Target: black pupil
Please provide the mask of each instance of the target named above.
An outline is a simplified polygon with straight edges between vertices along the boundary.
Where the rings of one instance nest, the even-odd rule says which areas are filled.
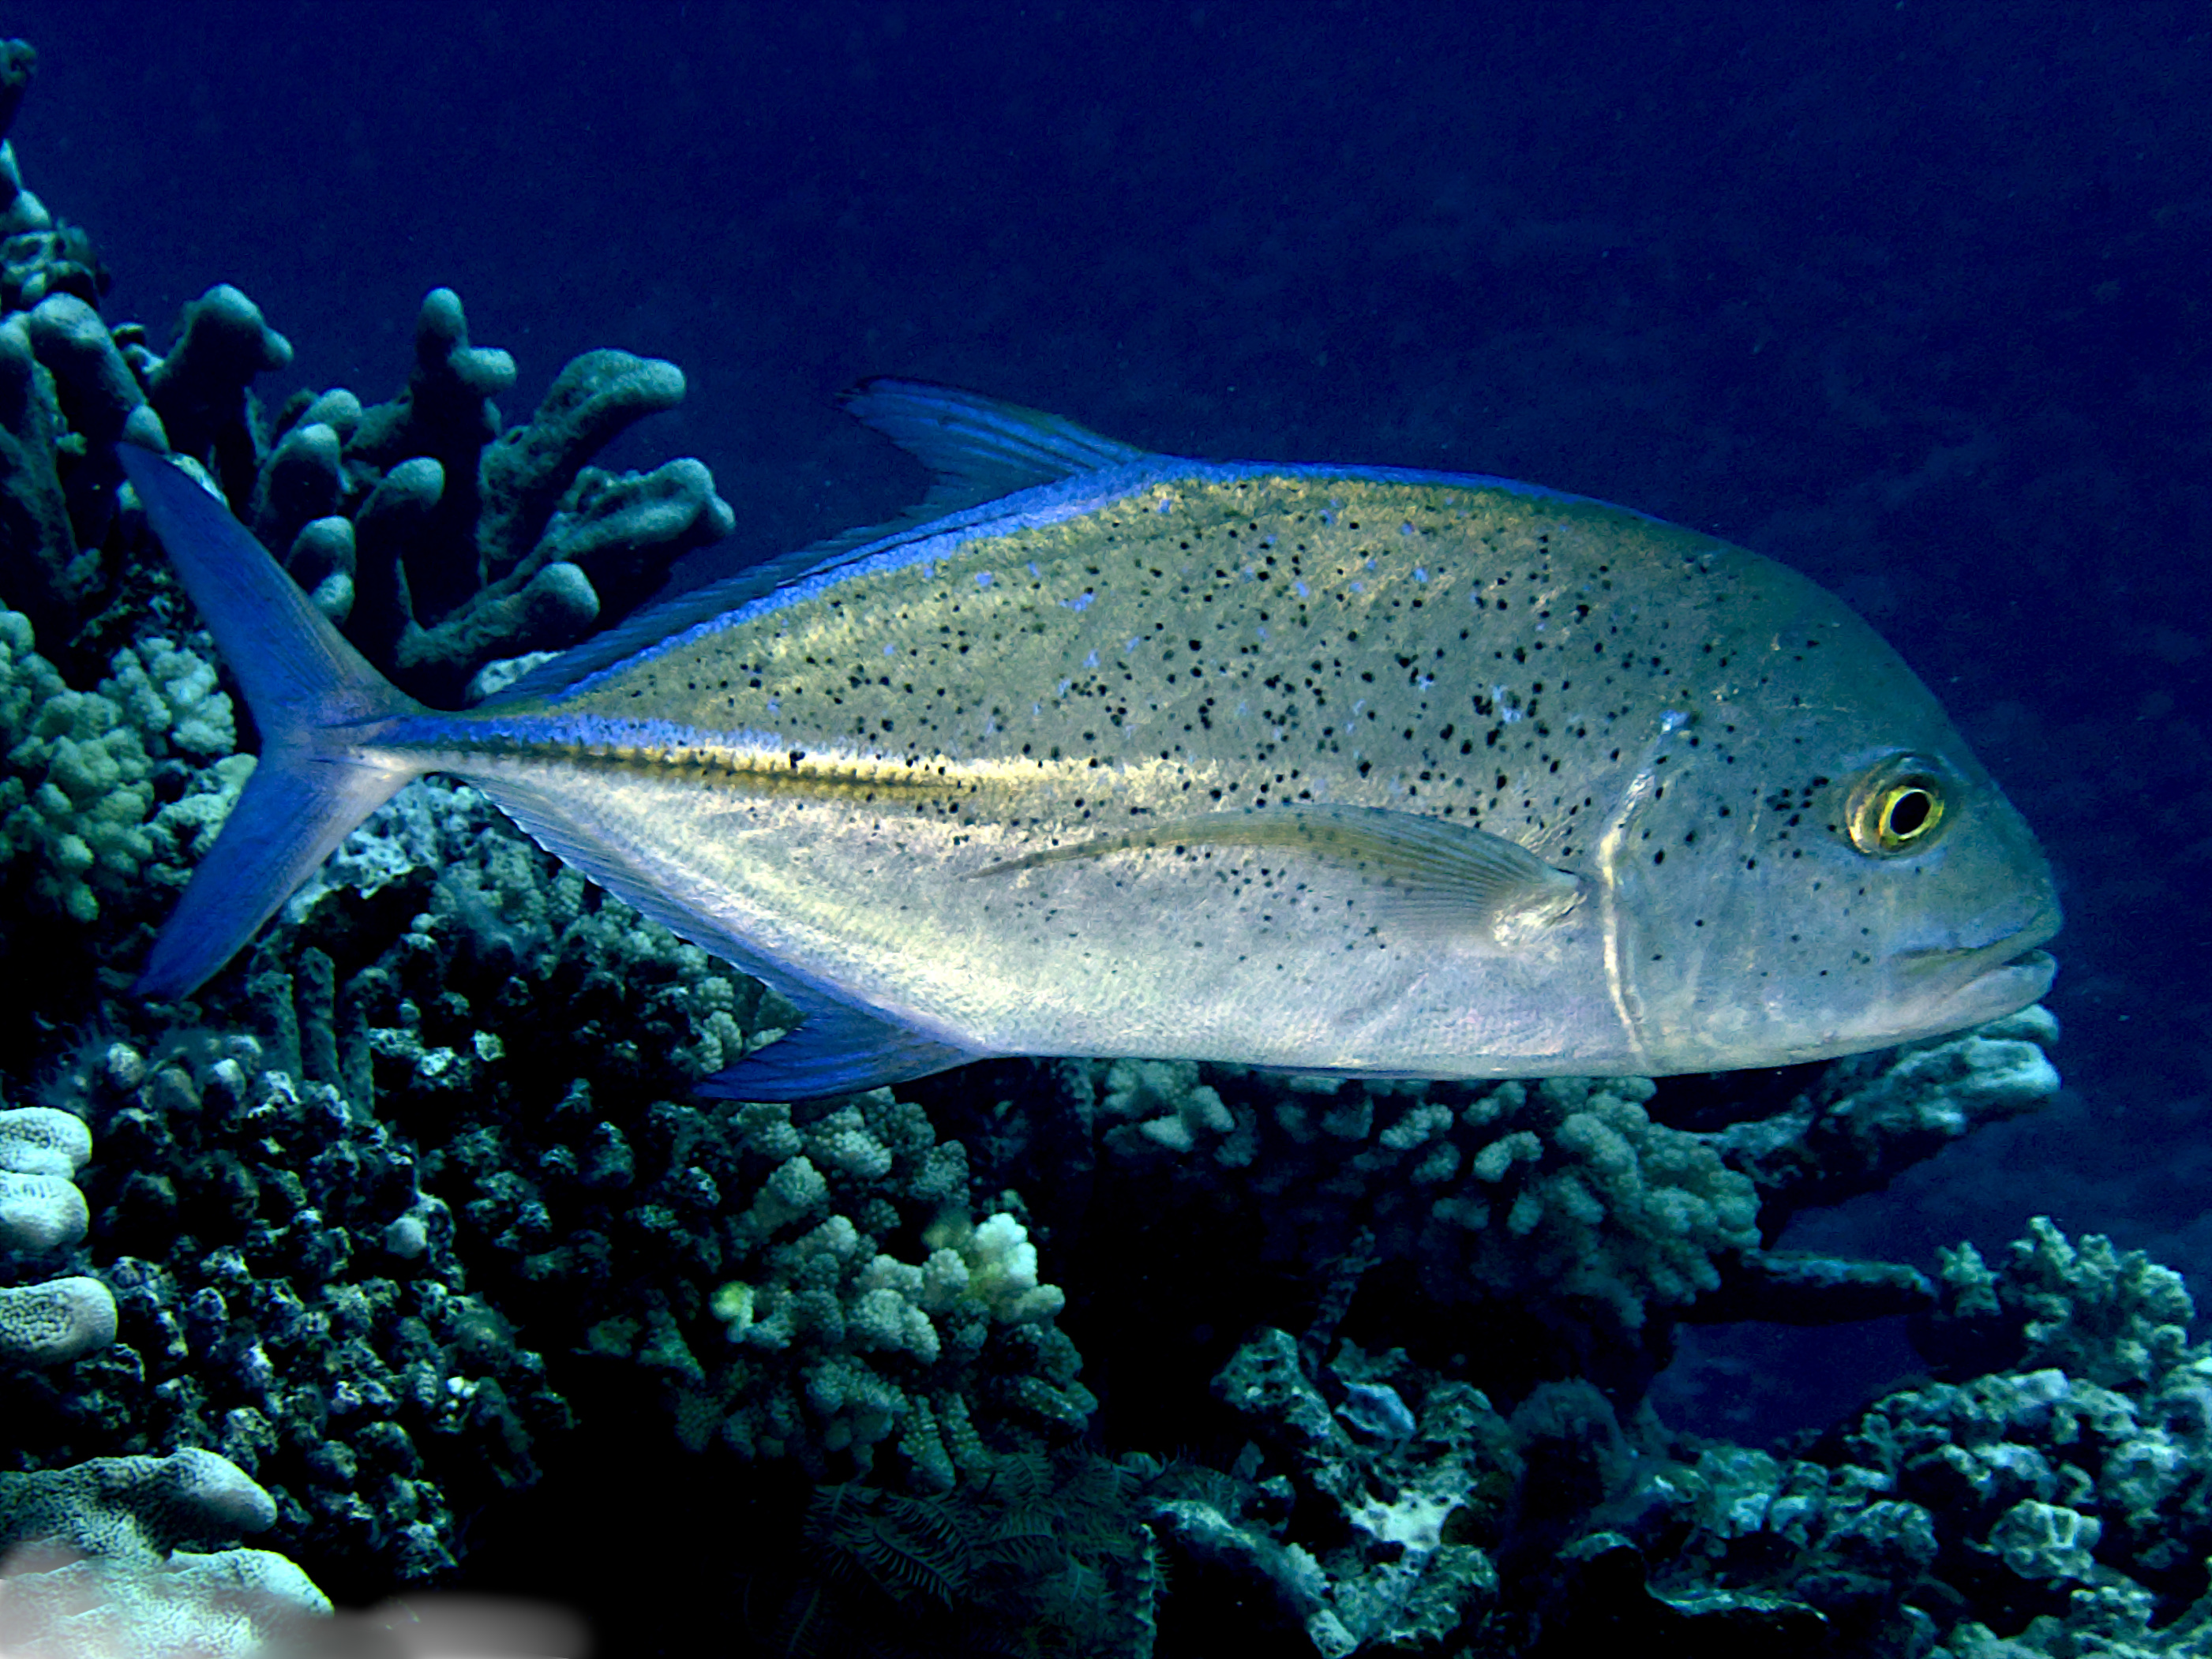
[[[1915,788],[1901,792],[1892,803],[1887,817],[1889,832],[1899,840],[1910,839],[1925,828],[1932,811],[1932,799],[1924,790]]]

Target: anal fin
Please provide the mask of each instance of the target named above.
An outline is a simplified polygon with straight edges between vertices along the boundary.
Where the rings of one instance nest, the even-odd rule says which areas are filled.
[[[809,997],[800,1000],[803,1019],[798,1027],[696,1085],[697,1093],[708,1097],[765,1101],[803,1100],[857,1092],[927,1075],[987,1057],[975,1052],[944,1043],[850,1006]]]

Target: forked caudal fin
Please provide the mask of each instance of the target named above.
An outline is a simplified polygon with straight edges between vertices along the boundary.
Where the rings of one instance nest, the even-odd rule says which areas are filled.
[[[420,705],[392,686],[339,633],[215,495],[173,459],[126,442],[118,446],[118,455],[179,575],[242,688],[264,741],[256,769],[156,942],[135,989],[143,996],[179,998],[197,989],[245,944],[360,822],[420,772],[368,754],[353,734],[365,724],[420,711]]]

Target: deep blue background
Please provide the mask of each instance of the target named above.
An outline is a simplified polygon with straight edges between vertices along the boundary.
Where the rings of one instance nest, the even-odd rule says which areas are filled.
[[[2058,992],[2069,1093],[2051,1113],[1956,1148],[1882,1197],[1802,1224],[1796,1237],[1914,1259],[1961,1236],[1999,1244],[2038,1211],[2153,1249],[2212,1287],[2211,769],[2204,683],[2212,635],[2212,23],[2199,0],[2004,3],[1365,4],[155,6],[78,0],[0,9],[42,57],[15,140],[31,186],[95,234],[118,279],[107,314],[143,319],[165,343],[179,304],[218,280],[246,288],[299,349],[288,380],[387,396],[404,379],[420,295],[441,283],[464,295],[476,340],[516,354],[519,416],[572,353],[610,344],[675,359],[692,386],[685,409],[627,441],[631,459],[697,453],[738,512],[740,547],[764,555],[882,514],[919,489],[914,468],[835,411],[831,393],[870,372],[925,375],[1060,410],[1125,439],[1202,455],[1380,461],[1500,472],[1632,504],[1780,555],[1859,605],[1933,683],[2055,853],[2070,912]]]

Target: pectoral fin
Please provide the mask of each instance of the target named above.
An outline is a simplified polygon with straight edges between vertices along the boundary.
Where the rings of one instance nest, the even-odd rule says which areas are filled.
[[[1380,915],[1392,923],[1458,932],[1476,928],[1496,947],[1510,951],[1531,943],[1569,913],[1582,897],[1583,882],[1506,838],[1468,824],[1385,809],[1338,805],[1304,805],[1185,818],[1026,855],[978,872],[976,878],[1001,877],[1066,861],[1098,859],[1128,851],[1198,846],[1280,848],[1358,874],[1372,884]]]

